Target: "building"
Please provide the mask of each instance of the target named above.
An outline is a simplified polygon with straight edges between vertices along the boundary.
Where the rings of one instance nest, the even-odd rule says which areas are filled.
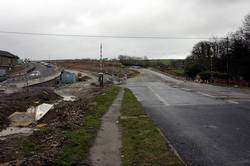
[[[19,57],[10,53],[9,52],[0,50],[0,69],[11,70],[11,68],[15,67],[17,64]]]

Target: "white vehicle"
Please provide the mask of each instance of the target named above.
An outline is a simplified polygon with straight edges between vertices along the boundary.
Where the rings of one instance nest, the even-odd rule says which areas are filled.
[[[33,71],[30,75],[31,78],[36,78],[40,77],[41,74],[40,71]]]

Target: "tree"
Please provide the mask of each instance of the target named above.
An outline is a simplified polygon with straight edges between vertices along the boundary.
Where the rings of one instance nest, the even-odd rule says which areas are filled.
[[[211,69],[213,67],[212,71],[220,73],[223,75],[228,75],[230,79],[239,80],[237,79],[243,78],[250,81],[250,13],[245,18],[243,24],[241,28],[235,32],[230,34],[224,39],[217,40],[216,38],[212,40],[208,41],[201,41],[194,45],[193,49],[190,56],[185,60],[185,73],[189,76],[193,76],[194,73],[198,74],[199,71],[208,73]]]

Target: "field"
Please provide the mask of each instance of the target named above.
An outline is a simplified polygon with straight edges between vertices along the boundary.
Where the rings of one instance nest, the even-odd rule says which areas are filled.
[[[170,59],[156,59],[152,60],[148,60],[152,63],[154,63],[152,64],[159,62],[157,63],[161,63],[165,65],[170,65],[172,60]]]
[[[60,61],[62,60],[56,60],[58,61],[53,61],[51,62],[66,69],[69,69],[76,70],[84,72],[86,71],[90,72],[95,75],[101,71],[100,68],[100,62],[96,60],[66,60]],[[134,70],[129,69],[118,62],[104,61],[102,62],[103,66],[103,72],[110,75],[114,74],[116,76],[120,78],[123,78],[126,74],[128,78],[132,77],[138,74],[138,72]]]

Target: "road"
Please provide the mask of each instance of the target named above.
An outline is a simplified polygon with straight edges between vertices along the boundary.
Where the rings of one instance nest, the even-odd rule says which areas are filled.
[[[51,67],[47,67],[47,66],[40,64],[42,63],[32,62],[35,66],[35,71],[40,71],[41,76],[39,77],[46,77],[54,73],[55,71],[55,66],[51,64],[50,63]]]
[[[40,74],[39,78],[46,77],[47,77],[55,72],[55,66],[49,67],[48,67],[37,62],[30,62],[32,66],[36,67],[35,68],[34,71],[39,71],[40,73]],[[29,80],[36,79],[34,78],[29,77],[30,73],[28,73],[26,74],[21,76],[17,76],[9,78],[5,81],[4,80],[3,84],[14,84],[19,82],[26,81],[28,75],[29,79]]]
[[[151,117],[154,122],[161,130],[175,148],[187,165],[200,166],[250,166],[250,91],[235,88],[217,87],[216,86],[180,81],[150,70],[144,69],[140,69],[141,74],[138,77],[128,80],[127,85],[133,92],[144,107],[147,114]]]

